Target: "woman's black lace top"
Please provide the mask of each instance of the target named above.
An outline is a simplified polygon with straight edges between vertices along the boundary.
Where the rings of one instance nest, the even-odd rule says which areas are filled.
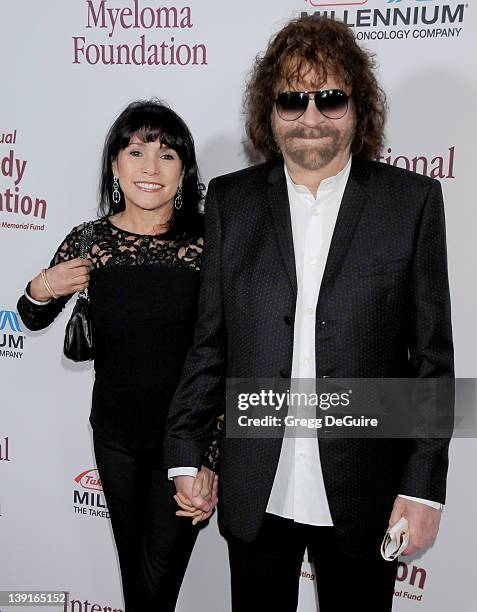
[[[119,229],[105,217],[94,221],[88,256],[92,263],[89,288],[94,338],[95,366],[95,379],[90,420],[95,431],[105,438],[116,439],[135,448],[153,448],[161,445],[168,407],[179,378],[185,356],[192,342],[196,313],[203,239],[199,236],[162,234],[155,236],[139,235]],[[61,297],[44,305],[36,305],[22,295],[18,303],[18,311],[26,326],[33,330],[43,329],[53,321],[72,296]],[[71,231],[57,250],[50,266],[78,257],[80,253],[82,224]],[[209,464],[215,462],[215,453],[211,454]]]
[[[155,236],[142,236],[119,229],[112,224],[106,216],[93,222],[93,234],[89,249],[89,258],[93,265],[93,271],[116,266],[141,266],[145,267],[153,265],[171,266],[175,268],[200,271],[200,265],[203,242],[201,237],[188,239],[184,237],[172,239],[166,234]],[[19,311],[27,327],[33,330],[39,330],[49,326],[72,296],[65,296],[38,307],[23,297],[19,303]],[[72,229],[56,252],[49,267],[79,257],[83,224]]]

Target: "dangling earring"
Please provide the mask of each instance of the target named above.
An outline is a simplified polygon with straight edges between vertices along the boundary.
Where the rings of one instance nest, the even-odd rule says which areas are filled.
[[[181,209],[183,203],[182,194],[182,185],[179,185],[178,189],[174,198],[174,206],[177,210]]]
[[[117,176],[114,176],[113,181],[113,187],[112,198],[114,203],[117,204],[121,201],[121,194],[119,188],[119,181]]]

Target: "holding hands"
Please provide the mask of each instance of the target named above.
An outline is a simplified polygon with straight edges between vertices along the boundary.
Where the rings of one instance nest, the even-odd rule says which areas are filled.
[[[174,480],[177,492],[174,498],[181,509],[176,512],[177,516],[187,517],[192,518],[192,524],[195,525],[207,519],[211,516],[218,501],[218,476],[211,470],[203,466],[196,477],[190,476],[176,476]]]

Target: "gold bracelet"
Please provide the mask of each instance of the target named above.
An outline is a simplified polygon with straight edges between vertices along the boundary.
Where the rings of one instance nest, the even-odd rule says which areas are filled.
[[[44,285],[46,289],[50,296],[54,299],[58,299],[59,296],[54,292],[47,278],[46,273],[46,269],[42,269],[41,272],[41,277]]]

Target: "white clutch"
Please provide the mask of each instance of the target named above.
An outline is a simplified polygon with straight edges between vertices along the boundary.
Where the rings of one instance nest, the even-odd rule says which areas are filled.
[[[409,543],[409,528],[407,518],[402,517],[396,524],[387,531],[380,548],[381,555],[385,561],[394,561],[407,547]]]

